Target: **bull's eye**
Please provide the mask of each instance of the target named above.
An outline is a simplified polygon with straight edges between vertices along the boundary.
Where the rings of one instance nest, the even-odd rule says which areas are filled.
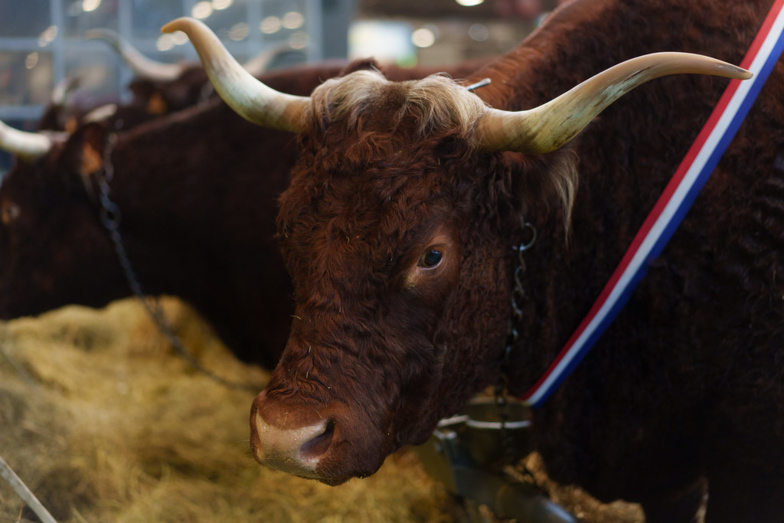
[[[430,248],[422,255],[418,263],[418,266],[423,268],[430,269],[437,267],[442,261],[443,257],[443,253],[438,249],[434,248]]]

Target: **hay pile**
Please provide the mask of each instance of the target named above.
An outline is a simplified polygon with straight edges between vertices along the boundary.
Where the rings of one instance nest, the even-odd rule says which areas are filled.
[[[0,344],[8,357],[0,356],[0,454],[59,522],[214,522],[239,521],[292,522],[365,522],[452,521],[450,500],[442,488],[427,477],[411,451],[390,457],[377,475],[333,488],[263,468],[254,462],[248,451],[248,413],[254,392],[229,389],[210,380],[183,361],[147,317],[138,301],[117,302],[101,312],[72,306],[34,319],[23,319],[0,325]],[[175,300],[163,300],[164,310],[186,345],[204,365],[219,375],[262,387],[268,374],[237,362],[188,309]],[[23,504],[7,484],[0,479],[0,522],[18,521]],[[29,373],[30,384],[14,369],[10,359]]]
[[[259,467],[248,453],[248,412],[255,392],[224,387],[193,368],[176,353],[136,300],[125,300],[99,311],[71,306],[34,319],[22,319],[0,325],[0,454],[59,522],[166,523],[245,521],[284,522],[460,522],[467,516],[441,486],[426,475],[413,451],[404,450],[390,457],[376,475],[334,488]],[[175,299],[163,299],[164,312],[190,352],[206,367],[222,377],[263,387],[269,375],[258,368],[238,363],[191,310]],[[637,522],[643,520],[637,507],[621,504],[601,505],[577,490],[548,484],[535,455],[527,460],[557,502],[590,523]],[[0,479],[0,523],[35,517],[5,482]]]

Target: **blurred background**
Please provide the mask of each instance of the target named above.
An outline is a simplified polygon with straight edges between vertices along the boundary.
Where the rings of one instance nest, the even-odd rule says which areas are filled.
[[[159,27],[179,16],[194,16],[211,27],[239,61],[247,60],[267,49],[285,44],[292,50],[278,57],[272,67],[334,59],[374,57],[381,62],[408,66],[447,66],[465,60],[496,56],[516,46],[558,4],[556,0],[0,0],[0,120],[18,129],[34,130],[55,86],[68,77],[79,77],[81,84],[71,100],[89,107],[129,98],[126,86],[134,74],[103,41],[84,39],[85,32],[98,27],[115,31],[149,58],[171,63],[197,60],[194,50],[183,34],[161,35]],[[0,152],[0,177],[9,167],[11,157]]]

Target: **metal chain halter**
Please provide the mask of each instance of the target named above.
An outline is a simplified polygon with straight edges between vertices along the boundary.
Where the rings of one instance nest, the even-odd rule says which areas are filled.
[[[155,324],[166,337],[179,355],[183,358],[193,367],[215,381],[232,388],[257,391],[259,387],[251,384],[240,383],[222,378],[200,364],[184,346],[181,340],[174,332],[167,320],[157,300],[145,294],[133,268],[120,232],[121,213],[119,207],[110,197],[110,184],[114,175],[114,169],[111,160],[111,155],[117,140],[116,134],[112,133],[108,137],[104,152],[103,163],[103,176],[96,176],[99,187],[100,217],[101,222],[107,231],[112,242],[127,281],[132,291],[141,303]]]
[[[522,231],[527,233],[528,238],[512,248],[516,253],[516,261],[513,274],[514,286],[512,290],[511,301],[512,316],[509,321],[506,342],[500,361],[499,370],[499,379],[495,387],[494,394],[499,417],[501,421],[501,438],[504,443],[505,455],[512,456],[514,452],[512,447],[513,439],[507,432],[505,424],[509,421],[509,411],[507,398],[512,347],[519,339],[519,332],[517,327],[523,315],[523,308],[522,301],[526,296],[522,281],[522,276],[526,269],[523,253],[533,246],[536,240],[537,232],[533,225],[521,218]]]

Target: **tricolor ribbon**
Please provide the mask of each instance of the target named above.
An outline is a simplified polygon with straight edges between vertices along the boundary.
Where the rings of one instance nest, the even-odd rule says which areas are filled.
[[[711,174],[746,116],[784,48],[784,0],[776,0],[740,66],[752,72],[754,76],[751,80],[731,80],[716,107],[634,239],[623,258],[587,315],[542,377],[521,399],[527,405],[535,408],[541,406],[578,364],[618,314],[646,273],[651,261],[659,256]]]

